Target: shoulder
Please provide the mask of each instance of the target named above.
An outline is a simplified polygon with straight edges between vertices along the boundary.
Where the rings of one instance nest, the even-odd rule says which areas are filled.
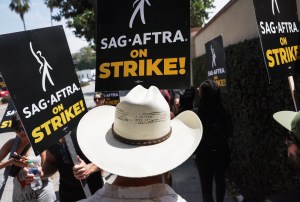
[[[4,150],[9,152],[13,146],[13,145],[16,140],[16,138],[13,138],[9,140],[2,146],[1,150]]]

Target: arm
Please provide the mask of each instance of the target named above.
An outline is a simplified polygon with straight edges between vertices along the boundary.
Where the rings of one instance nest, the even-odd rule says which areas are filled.
[[[41,177],[41,178],[45,178],[49,177],[54,174],[57,170],[56,159],[54,155],[52,154],[47,150],[46,152],[42,152],[41,155],[41,159],[42,167],[40,171]]]
[[[41,158],[41,163],[42,167],[38,167],[40,175],[41,178],[44,179],[49,177],[54,174],[57,170],[56,161],[55,156],[51,154],[48,150],[46,150],[40,154]],[[30,184],[34,179],[34,174],[31,174],[27,171],[29,171],[27,167],[24,167],[23,171],[24,170],[26,174],[26,184]]]
[[[7,161],[3,162],[2,162],[4,158],[8,155],[11,149],[14,142],[14,139],[11,139],[7,141],[3,146],[0,151],[0,169],[2,169],[8,166],[12,165],[12,159],[8,159]]]
[[[87,164],[78,156],[77,155],[78,159],[78,164],[73,167],[73,173],[75,178],[79,180],[85,179],[91,174],[98,171],[101,171],[101,169],[94,164],[92,163]]]
[[[6,161],[2,162],[5,157],[9,154],[11,149],[12,149],[15,139],[15,138],[8,140],[3,146],[0,151],[0,169],[2,169],[8,166],[13,165],[21,167],[25,167],[27,164],[25,163],[27,159],[25,157],[20,159],[10,158]]]
[[[40,64],[42,64],[42,63],[38,57],[35,53],[32,46],[32,44],[30,41],[30,49],[33,55]]]
[[[40,154],[41,160],[41,166],[43,166],[46,160],[46,151],[44,151]]]

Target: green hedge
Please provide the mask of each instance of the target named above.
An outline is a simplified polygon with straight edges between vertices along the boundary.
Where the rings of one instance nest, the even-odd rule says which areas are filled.
[[[227,173],[228,182],[234,195],[237,191],[244,196],[247,201],[258,202],[273,194],[292,190],[295,186],[299,185],[299,180],[288,164],[287,157],[287,148],[284,142],[285,134],[288,132],[273,120],[272,114],[280,110],[294,110],[287,78],[273,80],[269,83],[262,55],[259,39],[252,39],[225,48],[226,67],[228,68],[227,81],[228,92],[223,95],[223,100],[226,107],[231,111],[234,129],[234,133],[231,142],[231,155],[232,161],[229,169]],[[193,60],[194,83],[196,87],[206,78],[207,72],[205,68],[205,55],[204,55]]]

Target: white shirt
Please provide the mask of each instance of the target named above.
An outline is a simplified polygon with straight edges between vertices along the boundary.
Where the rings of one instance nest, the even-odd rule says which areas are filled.
[[[93,195],[87,199],[80,200],[80,202],[112,202],[144,202],[156,201],[165,202],[185,202],[187,201],[177,194],[175,192],[171,187],[165,184],[157,184],[139,187],[122,187],[106,183],[106,184]]]

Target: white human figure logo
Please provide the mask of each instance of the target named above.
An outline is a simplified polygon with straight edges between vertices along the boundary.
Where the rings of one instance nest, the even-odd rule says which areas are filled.
[[[275,15],[274,6],[275,3],[278,13],[280,13],[278,5],[277,0],[271,0],[272,2],[272,9],[273,15]]]
[[[37,51],[36,54],[34,50],[33,49],[31,41],[30,43],[30,48],[33,55],[36,59],[37,61],[40,65],[39,71],[42,76],[42,87],[44,92],[46,92],[46,84],[45,86],[46,78],[47,78],[52,86],[54,86],[54,84],[51,78],[48,68],[52,70],[52,68],[47,61],[44,56],[43,57],[41,51]]]
[[[144,6],[145,2],[150,6],[151,6],[149,2],[149,0],[136,0],[133,4],[133,8],[138,1],[139,1],[139,2],[134,11],[132,15],[129,23],[129,27],[132,28],[132,25],[135,18],[138,12],[140,11],[140,15],[142,23],[145,24],[144,10]]]
[[[211,48],[212,60],[212,67],[215,67],[216,65],[216,55],[214,50],[211,44]]]

